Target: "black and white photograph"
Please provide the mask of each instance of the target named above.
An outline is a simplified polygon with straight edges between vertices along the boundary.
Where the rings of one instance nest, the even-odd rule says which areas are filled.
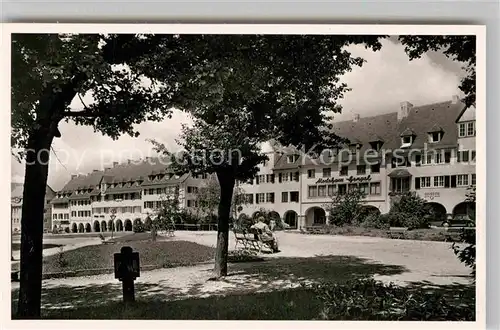
[[[10,225],[3,229],[10,234],[11,321],[28,320],[260,320],[353,321],[484,322],[484,249],[485,203],[485,28],[480,26],[342,26],[322,26],[196,25],[120,25],[24,24],[3,34],[8,47],[10,99],[3,103],[10,105]]]

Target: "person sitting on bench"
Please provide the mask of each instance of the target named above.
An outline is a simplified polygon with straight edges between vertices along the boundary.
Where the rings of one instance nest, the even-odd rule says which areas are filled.
[[[277,239],[269,227],[264,221],[265,221],[264,217],[260,216],[257,220],[250,228],[260,230],[262,234],[261,239],[266,243],[270,243],[271,245],[271,249],[275,252],[279,252],[278,247],[278,243]]]

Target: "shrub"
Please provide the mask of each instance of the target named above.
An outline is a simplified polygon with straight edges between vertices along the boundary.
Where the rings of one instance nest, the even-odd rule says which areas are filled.
[[[358,189],[352,190],[344,194],[336,194],[333,198],[332,202],[325,207],[329,210],[329,223],[337,226],[350,225],[359,223],[364,210],[363,209],[362,200],[367,196],[364,192]]]
[[[133,225],[133,232],[136,233],[140,233],[145,232],[145,227],[140,219],[135,219]]]
[[[386,214],[382,215],[379,215],[375,213],[371,213],[373,214],[368,215],[361,224],[361,226],[366,228],[383,229],[389,229],[390,225],[389,224],[389,218]]]
[[[70,233],[70,231],[69,227],[66,227],[64,230],[65,233]]]
[[[475,317],[475,303],[470,303],[474,298],[474,292],[458,292],[459,297],[449,297],[440,292],[430,291],[423,289],[411,289],[390,284],[386,284],[370,279],[359,279],[341,283],[331,283],[313,284],[312,289],[322,304],[322,308],[319,318],[326,320],[363,320],[384,321],[397,320],[420,321],[473,321]]]
[[[475,230],[470,230],[462,229],[459,238],[459,242],[467,244],[461,247],[455,242],[453,243],[452,248],[455,254],[460,261],[472,269],[471,274],[475,279],[476,267],[476,234]],[[468,187],[468,192],[466,197],[466,201],[475,203],[476,199],[476,190],[475,186]],[[472,226],[476,227],[475,226],[475,221],[476,219],[475,212],[471,212],[469,216]]]
[[[429,228],[429,215],[431,214],[431,210],[426,205],[426,200],[419,196],[414,192],[407,192],[409,193],[402,194],[397,201],[392,204],[390,211],[390,221],[394,222],[390,226],[401,226],[408,227],[409,230],[423,228]]]

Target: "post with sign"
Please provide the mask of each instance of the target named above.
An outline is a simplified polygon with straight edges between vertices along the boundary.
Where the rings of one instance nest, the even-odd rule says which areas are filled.
[[[111,209],[111,214],[110,219],[112,220],[111,231],[111,239],[113,239],[114,229],[115,229],[115,225],[114,221],[116,217],[116,209],[112,208],[114,209]]]
[[[115,278],[119,279],[122,283],[123,291],[123,302],[126,303],[135,302],[134,280],[140,276],[139,252],[133,252],[132,247],[125,246],[121,248],[120,253],[114,253],[114,262]]]

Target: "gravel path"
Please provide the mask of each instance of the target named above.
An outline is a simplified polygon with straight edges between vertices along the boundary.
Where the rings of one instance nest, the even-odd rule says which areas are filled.
[[[403,284],[415,282],[443,285],[455,283],[467,284],[469,269],[459,262],[452,252],[450,243],[386,239],[381,238],[311,235],[304,235],[295,233],[277,232],[281,253],[264,255],[266,262],[235,264],[229,264],[229,276],[221,281],[211,281],[213,262],[187,267],[181,267],[141,272],[141,277],[136,280],[136,292],[142,298],[148,297],[169,300],[247,292],[256,292],[297,287],[301,281],[311,281],[319,278],[330,277],[334,278],[341,273],[348,277],[366,273],[382,281]],[[107,301],[121,299],[121,285],[111,274],[84,277],[44,280],[42,302],[45,308],[62,308],[103,303]],[[185,240],[209,246],[216,246],[216,232],[176,232],[175,240]],[[229,250],[234,249],[234,236],[230,233]],[[18,288],[18,283],[12,283],[12,289]]]

